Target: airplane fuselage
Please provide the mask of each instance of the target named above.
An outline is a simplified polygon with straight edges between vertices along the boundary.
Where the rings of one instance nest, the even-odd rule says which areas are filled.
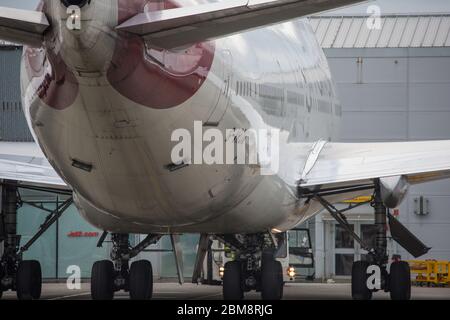
[[[316,205],[307,204],[298,197],[297,184],[305,159],[297,159],[289,152],[294,143],[337,139],[342,112],[326,59],[307,20],[301,19],[175,50],[162,50],[138,37],[115,31],[114,27],[143,10],[170,8],[170,2],[144,4],[148,1],[96,0],[82,14],[82,30],[69,30],[66,25],[66,9],[57,1],[47,1],[41,7],[52,19],[52,32],[46,36],[44,47],[39,49],[25,48],[22,63],[22,84],[23,106],[32,132],[53,167],[73,189],[77,206],[84,217],[95,226],[108,231],[127,233],[175,232],[250,233],[272,229],[287,230],[310,217],[320,208]],[[227,165],[206,163],[185,165],[173,163],[171,155],[175,143],[171,138],[174,130],[184,128],[195,137],[194,122],[201,121],[203,132],[209,129],[221,130],[225,141],[229,138],[226,129],[274,129],[280,132],[280,158],[278,171],[271,175],[261,175],[261,167],[248,164]],[[237,138],[235,144],[246,142]],[[205,148],[207,143],[193,148]]]

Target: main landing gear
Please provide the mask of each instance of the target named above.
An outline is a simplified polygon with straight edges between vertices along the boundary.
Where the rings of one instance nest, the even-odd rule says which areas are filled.
[[[162,235],[148,235],[143,241],[133,248],[130,247],[128,234],[116,234],[110,234],[113,247],[111,251],[111,260],[98,261],[92,266],[91,281],[91,295],[94,300],[113,300],[115,292],[122,290],[129,292],[131,300],[147,300],[152,298],[153,290],[153,272],[151,262],[144,260],[136,261],[130,264],[129,261],[140,253],[144,249],[150,245],[158,242]],[[107,233],[104,233],[99,242],[100,248],[106,237]]]
[[[357,261],[353,263],[352,270],[352,281],[351,286],[353,299],[358,300],[371,300],[373,292],[383,290],[390,293],[391,299],[396,300],[409,300],[411,297],[411,287],[410,268],[408,263],[403,261],[395,261],[390,264],[390,272],[387,271],[388,260],[387,247],[387,220],[389,217],[390,228],[393,238],[412,254],[416,256],[422,255],[429,250],[402,225],[396,219],[392,217],[382,201],[381,192],[379,181],[375,181],[374,194],[371,204],[374,209],[375,217],[375,224],[377,228],[376,241],[374,246],[370,247],[356,234],[348,223],[344,214],[318,194],[314,196],[335,219],[361,245],[361,247],[369,252],[368,261]]]
[[[221,241],[233,249],[236,253],[236,260],[225,264],[223,280],[223,296],[225,300],[240,300],[244,298],[244,293],[253,290],[261,292],[262,299],[267,300],[280,300],[283,296],[284,283],[282,266],[280,262],[276,260],[277,251],[285,240],[284,236],[276,237],[270,234],[253,234],[251,235],[231,235],[215,236]]]
[[[2,253],[0,259],[0,299],[4,292],[9,290],[16,291],[18,299],[23,300],[35,300],[40,298],[42,285],[42,275],[40,263],[34,260],[22,260],[23,253],[28,250],[31,246],[68,208],[72,203],[72,198],[70,197],[53,211],[48,210],[43,207],[31,202],[28,204],[49,212],[49,214],[37,233],[24,245],[20,246],[21,236],[17,234],[17,213],[18,209],[23,203],[20,198],[16,182],[5,181],[1,186],[1,191],[2,201],[0,217],[0,243],[3,247]]]

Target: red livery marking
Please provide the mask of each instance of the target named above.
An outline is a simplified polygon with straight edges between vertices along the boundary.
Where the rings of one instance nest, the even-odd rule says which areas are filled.
[[[66,235],[70,238],[80,238],[84,237],[89,238],[94,238],[99,236],[99,232],[89,232],[77,231],[74,231],[70,232]]]
[[[47,52],[47,58],[46,60],[44,51],[39,52],[35,49],[26,48],[25,62],[27,67],[29,77],[33,80],[31,84],[39,97],[43,101],[50,107],[60,110],[67,108],[73,104],[79,92],[79,86],[75,77],[71,71],[69,71],[66,65],[59,55],[54,55],[49,49]],[[41,63],[41,69],[37,68],[36,60],[40,61],[44,60],[45,61],[43,65]],[[39,79],[36,82],[34,78]]]
[[[27,73],[34,91],[39,97],[43,101],[50,107],[60,110],[67,108],[73,104],[78,94],[79,87],[75,76],[70,72],[62,59],[58,56],[52,55],[51,51],[47,51],[47,58],[45,55],[45,51],[31,48],[24,48],[25,52],[24,60]]]
[[[25,66],[28,76],[31,81],[31,85],[39,98],[52,108],[60,110],[67,108],[74,103],[79,91],[79,86],[76,78],[59,55],[54,53],[51,49],[44,50],[24,47],[24,60]],[[39,11],[45,11],[45,4],[41,1],[37,9]]]
[[[176,107],[189,99],[198,91],[203,84],[211,68],[214,57],[215,48],[213,43],[207,42],[197,44],[186,50],[174,51],[161,50],[157,48],[152,48],[150,43],[145,44],[143,40],[139,37],[121,33],[117,43],[111,66],[108,72],[108,80],[117,91],[132,101],[151,108],[162,109]],[[146,10],[170,9],[175,7],[173,3],[167,0],[163,3],[141,0],[119,0],[119,23],[123,22],[137,14]]]

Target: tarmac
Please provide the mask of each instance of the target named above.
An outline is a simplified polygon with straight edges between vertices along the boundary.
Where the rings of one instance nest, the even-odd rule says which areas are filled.
[[[290,283],[285,285],[284,299],[289,300],[346,300],[351,299],[351,286],[347,283]],[[219,286],[213,286],[189,284],[180,285],[173,283],[154,283],[154,300],[222,300],[222,288]],[[66,283],[44,283],[42,290],[41,300],[91,300],[90,283],[83,283],[80,290],[68,290]],[[436,287],[418,287],[412,286],[412,300],[437,300],[450,299],[450,288]],[[381,292],[374,293],[373,299],[378,300],[390,300],[389,293]],[[245,300],[260,300],[260,293],[252,292],[246,294]],[[4,292],[2,300],[17,300],[15,292]],[[119,300],[126,299],[130,299],[128,293],[124,292],[117,292],[114,298]]]

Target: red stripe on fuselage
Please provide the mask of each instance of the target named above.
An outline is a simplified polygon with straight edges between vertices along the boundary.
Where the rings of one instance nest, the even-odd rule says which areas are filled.
[[[203,84],[211,68],[214,57],[215,47],[212,42],[199,43],[188,49],[176,51],[161,50],[157,48],[152,48],[150,43],[145,44],[141,37],[120,33],[117,41],[116,48],[107,76],[110,83],[119,93],[138,104],[157,109],[165,109],[175,107],[185,102],[197,92]],[[176,7],[171,1],[157,2],[141,0],[119,0],[119,23],[123,22],[137,14],[146,10],[170,9]]]

